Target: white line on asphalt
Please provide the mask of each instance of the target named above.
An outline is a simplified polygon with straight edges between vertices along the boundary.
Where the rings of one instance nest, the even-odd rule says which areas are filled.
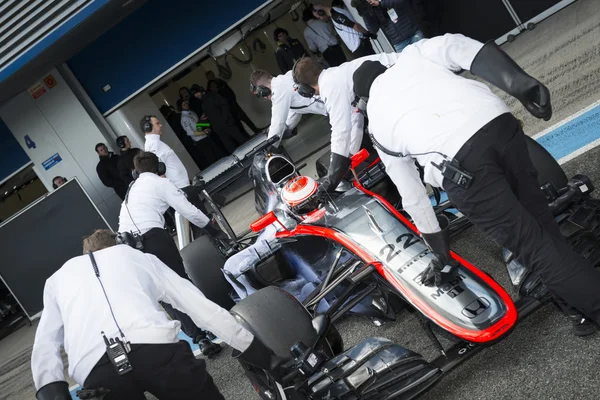
[[[600,145],[600,139],[598,139],[594,141],[565,156],[558,160],[558,163],[562,165],[563,164],[575,158],[596,147]]]
[[[551,132],[565,124],[578,117],[590,110],[600,105],[600,99],[592,104],[585,108],[579,111],[564,119],[552,126],[535,135],[531,136],[534,140],[536,140],[545,135]],[[565,156],[565,158],[569,156]]]

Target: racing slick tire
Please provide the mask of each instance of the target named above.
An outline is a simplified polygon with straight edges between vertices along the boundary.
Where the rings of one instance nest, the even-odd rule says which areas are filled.
[[[193,283],[207,298],[225,309],[230,310],[234,305],[231,295],[232,289],[226,280],[222,271],[225,263],[225,259],[220,251],[208,236],[204,235],[195,240],[183,248],[180,252],[186,272]]]
[[[260,290],[245,298],[234,306],[230,311],[234,317],[277,355],[291,359],[292,357],[290,349],[294,344],[300,341],[309,346],[316,341],[317,335],[313,327],[311,315],[292,295],[275,286],[270,286]],[[297,393],[284,393],[283,388],[277,383],[263,370],[254,367],[240,360],[243,368],[252,385],[263,400],[306,399]],[[331,326],[326,336],[322,350],[329,358],[335,356],[332,347],[339,348],[343,346],[338,332]],[[337,343],[328,344],[330,340]]]

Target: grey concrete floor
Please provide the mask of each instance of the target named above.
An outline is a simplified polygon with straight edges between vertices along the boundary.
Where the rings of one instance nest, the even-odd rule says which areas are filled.
[[[481,352],[449,374],[422,398],[428,400],[448,399],[527,399],[531,400],[570,399],[597,399],[599,390],[600,334],[584,340],[571,336],[570,324],[552,305],[548,305],[520,323],[513,333],[503,341]],[[533,135],[600,99],[600,17],[600,0],[581,0],[543,22],[532,31],[520,35],[515,42],[504,45],[504,49],[532,74],[550,87],[553,96],[554,118],[549,122],[539,121],[529,116],[518,102],[502,94],[517,116],[523,120],[528,134]],[[34,399],[34,392],[29,365],[29,361],[35,326],[22,328],[0,342],[0,399]],[[437,356],[435,349],[423,333],[414,313],[404,312],[396,321],[377,328],[364,318],[350,317],[341,321],[338,327],[348,347],[369,336],[383,336],[402,344],[430,359]],[[490,273],[514,296],[510,283],[497,248],[474,228],[470,228],[453,241],[452,248],[463,256]],[[257,399],[256,395],[244,376],[241,368],[230,356],[230,350],[226,349],[216,359],[208,361],[208,368],[226,399],[236,400]],[[237,232],[243,231],[258,215],[254,209],[253,193],[249,193],[223,209]],[[586,174],[599,186],[600,168],[597,161],[600,154],[599,147],[563,165],[569,177],[579,172]],[[320,154],[309,158],[305,174],[314,175],[314,162]]]

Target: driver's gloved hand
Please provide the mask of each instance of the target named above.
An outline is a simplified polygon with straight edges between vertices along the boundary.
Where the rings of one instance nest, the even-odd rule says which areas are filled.
[[[202,228],[206,233],[213,237],[217,239],[226,240],[230,239],[229,238],[226,233],[222,231],[214,215],[212,215],[211,214],[209,223],[203,227]]]
[[[450,236],[449,223],[448,218],[442,215],[438,217],[441,231],[433,233],[422,233],[422,237],[434,256],[434,258],[423,272],[422,277],[423,284],[427,286],[440,286],[453,279],[456,273],[456,268],[460,264],[450,256]]]
[[[288,360],[275,354],[271,349],[266,346],[255,336],[249,347],[243,352],[234,349],[232,352],[232,357],[243,361],[254,366],[262,369],[268,372],[276,381],[280,381],[284,373],[283,366]]]
[[[69,386],[66,381],[57,381],[45,385],[38,390],[36,394],[36,400],[71,400],[72,398],[68,388]]]
[[[536,117],[548,121],[552,115],[552,111],[550,95],[548,88],[525,72],[518,64],[496,45],[494,41],[489,41],[482,48],[475,57],[472,63],[470,71],[471,73],[484,79],[495,86],[518,99],[531,114]]]

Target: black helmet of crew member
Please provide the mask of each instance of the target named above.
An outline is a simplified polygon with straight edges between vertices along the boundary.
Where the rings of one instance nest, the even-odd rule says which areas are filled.
[[[385,66],[378,61],[373,61],[369,60],[362,63],[360,67],[353,73],[353,86],[355,95],[355,99],[352,104],[362,113],[366,116],[366,109],[369,97],[369,93],[374,80],[380,75],[384,73],[387,69]]]
[[[288,183],[281,189],[281,198],[293,213],[299,216],[305,215],[318,208],[319,204],[317,195],[318,183],[312,178],[308,176],[296,176],[288,181]]]

